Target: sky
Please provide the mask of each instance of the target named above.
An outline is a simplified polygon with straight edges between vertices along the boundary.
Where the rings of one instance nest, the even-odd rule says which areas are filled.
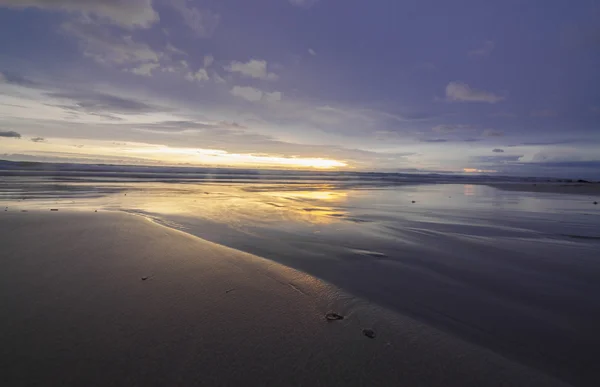
[[[377,0],[0,0],[0,158],[8,160],[275,168],[320,168],[364,171],[482,173],[531,176],[600,177],[600,3],[595,0]]]

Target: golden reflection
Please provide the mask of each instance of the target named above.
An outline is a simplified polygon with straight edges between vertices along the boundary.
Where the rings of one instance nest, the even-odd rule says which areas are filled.
[[[126,208],[147,213],[193,217],[226,224],[235,229],[246,232],[255,226],[280,224],[284,228],[298,223],[321,224],[328,224],[342,221],[348,215],[341,206],[348,198],[349,192],[331,190],[331,186],[323,186],[326,190],[309,190],[291,191],[289,186],[282,186],[282,190],[278,191],[276,186],[271,186],[269,191],[260,190],[256,191],[248,190],[241,186],[211,185],[189,185],[171,184],[167,186],[159,183],[144,186],[143,190],[129,191],[126,196],[122,194],[113,195],[111,200],[116,207]]]
[[[341,201],[345,200],[348,194],[342,191],[281,191],[279,192],[272,192],[266,193],[270,196],[274,196],[282,198],[305,199],[312,200],[335,201]]]

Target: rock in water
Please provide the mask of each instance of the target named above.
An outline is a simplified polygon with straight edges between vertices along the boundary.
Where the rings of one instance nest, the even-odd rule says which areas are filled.
[[[376,336],[375,332],[371,329],[363,329],[363,333],[366,337],[374,339]]]
[[[338,314],[333,312],[329,312],[331,313],[327,313],[325,316],[328,321],[343,320],[344,318],[344,316]]]

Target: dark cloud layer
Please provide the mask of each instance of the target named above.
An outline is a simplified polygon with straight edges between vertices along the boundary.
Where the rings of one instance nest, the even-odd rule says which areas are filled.
[[[138,114],[169,111],[169,109],[159,107],[130,98],[126,98],[109,94],[90,91],[63,91],[59,92],[48,92],[47,96],[59,99],[70,101],[73,105],[60,105],[66,109],[90,113],[105,114],[115,113],[116,114]]]
[[[13,131],[0,131],[0,137],[12,138],[16,138],[20,139],[21,138],[21,134],[17,132]]]

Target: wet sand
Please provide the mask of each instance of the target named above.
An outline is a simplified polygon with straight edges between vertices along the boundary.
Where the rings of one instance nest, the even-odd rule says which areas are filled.
[[[0,307],[4,315],[0,322],[0,386],[38,386],[42,385],[87,386],[291,385],[454,386],[554,386],[565,385],[539,372],[508,360],[488,350],[465,342],[396,313],[371,305],[311,276],[274,262],[228,248],[158,225],[139,217],[123,214],[30,211],[26,213],[0,213],[0,243],[2,247],[0,279]],[[324,314],[336,310],[346,316],[344,320],[327,322]],[[374,330],[376,338],[368,338],[361,331],[366,328]]]
[[[600,183],[569,183],[549,182],[547,183],[504,183],[484,184],[501,190],[514,191],[529,192],[552,193],[563,194],[586,195],[592,196],[600,199]]]

